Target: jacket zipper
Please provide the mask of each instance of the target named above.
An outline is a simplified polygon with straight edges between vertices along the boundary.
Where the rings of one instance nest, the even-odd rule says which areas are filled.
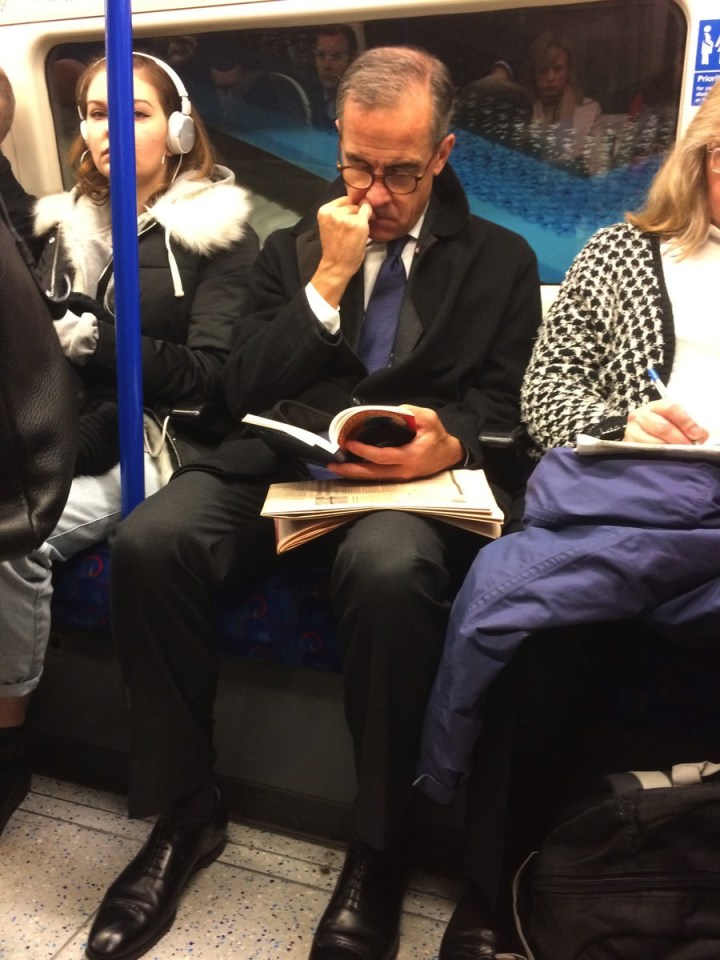
[[[102,304],[109,314],[115,318],[115,312],[111,309],[108,298],[111,288],[111,281],[114,286],[114,273],[112,269],[114,261],[114,255],[111,255],[110,259],[103,270],[97,282],[97,291],[101,290],[103,281],[108,273],[110,272],[107,282],[102,295]],[[138,243],[140,238],[144,233],[149,231],[158,221],[152,221],[144,226],[138,233]]]
[[[543,878],[537,875],[533,880],[533,885],[544,892],[564,893],[599,894],[608,893],[608,887],[612,885],[624,892],[639,890],[646,891],[650,888],[669,889],[720,888],[720,872],[706,871],[708,872],[686,872],[669,876],[665,873],[650,873],[642,875],[612,875],[600,878],[577,878],[563,877],[555,879]]]

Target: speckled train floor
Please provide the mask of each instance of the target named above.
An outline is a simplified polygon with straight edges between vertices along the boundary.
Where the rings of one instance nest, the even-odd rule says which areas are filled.
[[[126,819],[123,797],[36,776],[32,791],[10,821],[0,839],[0,960],[82,960],[91,919],[108,884],[138,849],[151,824]],[[231,823],[230,840],[220,860],[194,877],[184,896],[173,928],[147,956],[148,960],[275,960],[306,960],[315,925],[324,908],[342,862],[342,850]],[[404,905],[400,960],[435,960],[444,927],[459,892],[458,884],[446,878],[414,873]]]

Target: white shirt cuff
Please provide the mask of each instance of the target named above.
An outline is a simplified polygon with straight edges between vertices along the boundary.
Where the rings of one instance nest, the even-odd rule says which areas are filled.
[[[340,314],[339,310],[331,306],[318,292],[311,283],[308,283],[305,289],[305,293],[311,310],[317,319],[332,335],[336,335],[339,331],[340,327]]]

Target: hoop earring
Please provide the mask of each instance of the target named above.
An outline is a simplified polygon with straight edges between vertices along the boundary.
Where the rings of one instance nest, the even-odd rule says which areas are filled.
[[[90,152],[90,150],[89,149],[85,149],[81,155],[79,162],[80,166],[83,163],[86,157]]]

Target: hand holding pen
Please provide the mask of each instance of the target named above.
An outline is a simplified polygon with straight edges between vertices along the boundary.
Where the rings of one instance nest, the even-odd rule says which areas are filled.
[[[650,364],[647,369],[648,375],[661,399],[643,405],[630,413],[627,422],[624,439],[631,442],[640,443],[684,444],[703,443],[708,437],[708,432],[695,421],[680,404],[673,400],[665,384]]]
[[[647,370],[648,376],[654,387],[662,399],[672,402],[672,401],[667,388],[657,373],[652,365],[648,365]]]

